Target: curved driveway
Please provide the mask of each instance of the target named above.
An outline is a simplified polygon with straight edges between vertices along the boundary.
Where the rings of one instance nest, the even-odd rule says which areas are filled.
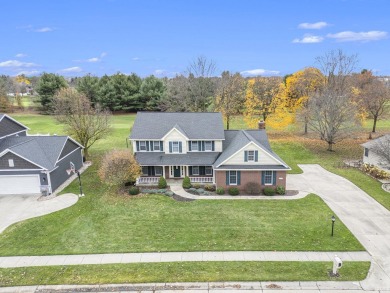
[[[293,175],[288,175],[287,182],[287,188],[291,190],[297,190],[311,192],[320,196],[336,214],[350,230],[372,256],[373,262],[368,278],[360,283],[365,290],[380,289],[385,289],[390,290],[390,211],[385,208],[366,193],[349,181],[344,178],[327,171],[319,165],[298,165],[303,170],[303,174]]]
[[[51,199],[38,201],[39,195],[0,195],[0,233],[4,231],[9,226],[20,221],[44,215],[66,208],[75,204],[78,200],[78,196],[74,194],[68,193],[55,197]]]

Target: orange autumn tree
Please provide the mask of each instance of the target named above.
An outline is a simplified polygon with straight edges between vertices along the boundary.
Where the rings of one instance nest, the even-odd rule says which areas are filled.
[[[245,96],[244,106],[245,106],[244,116],[244,120],[249,128],[255,128],[259,120],[266,121],[269,116],[274,113],[277,106],[274,98],[279,91],[279,87],[281,82],[282,81],[280,77],[257,77],[248,80]]]
[[[288,107],[294,112],[298,113],[302,119],[304,123],[304,133],[307,134],[308,130],[309,115],[308,112],[309,101],[312,96],[323,88],[325,83],[325,78],[319,69],[313,67],[309,67],[298,71],[286,78],[285,94],[288,98]]]

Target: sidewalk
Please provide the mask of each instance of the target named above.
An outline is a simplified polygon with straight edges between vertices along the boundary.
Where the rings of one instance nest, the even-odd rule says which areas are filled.
[[[343,261],[371,261],[371,257],[366,251],[354,252],[304,252],[260,251],[225,251],[223,252],[170,252],[148,253],[132,253],[110,254],[65,255],[39,256],[20,256],[0,257],[0,268],[9,268],[39,266],[73,265],[128,263],[146,263],[169,262],[186,262],[209,261],[329,261],[333,261],[335,255],[339,256]]]

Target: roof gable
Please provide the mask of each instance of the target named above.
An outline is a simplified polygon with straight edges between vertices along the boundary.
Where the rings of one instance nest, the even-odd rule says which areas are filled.
[[[26,131],[28,128],[7,115],[3,114],[0,117],[0,138],[1,138],[19,133],[19,132]]]
[[[179,125],[176,124],[173,128],[166,133],[162,138],[162,140],[166,139],[166,137],[167,137],[175,131],[182,135],[187,141],[188,139],[188,137],[185,132],[181,129]]]
[[[151,139],[160,140],[171,130],[175,128],[189,139],[224,140],[224,130],[223,121],[221,113],[191,113],[187,112],[179,113],[157,112],[138,112],[134,123],[130,138],[136,140]]]
[[[73,141],[68,138],[65,143],[61,152],[57,160],[58,161],[59,161],[69,154],[73,152],[75,150],[81,147]]]
[[[0,169],[5,170],[27,169],[34,169],[32,170],[39,169],[43,169],[42,166],[37,165],[30,161],[9,150],[0,155]],[[13,160],[13,162],[14,166],[12,167],[9,166],[9,160]]]

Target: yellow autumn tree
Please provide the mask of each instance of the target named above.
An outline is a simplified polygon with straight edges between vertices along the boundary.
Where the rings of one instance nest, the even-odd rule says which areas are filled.
[[[280,83],[278,92],[275,95],[273,99],[274,111],[268,117],[267,122],[268,126],[272,127],[272,128],[281,130],[294,123],[295,121],[295,115],[296,107],[292,106],[289,98],[286,94],[286,88],[284,83]]]
[[[285,95],[288,99],[288,108],[293,112],[297,113],[302,119],[304,123],[304,133],[306,134],[308,130],[308,126],[309,116],[308,111],[309,99],[316,93],[322,89],[325,84],[325,78],[319,69],[312,67],[308,67],[298,71],[293,74],[286,79]]]
[[[31,84],[30,80],[23,74],[16,76],[15,81],[15,99],[18,107],[21,108],[22,106],[22,94],[26,93],[27,91],[27,86]]]
[[[245,108],[244,115],[244,120],[249,128],[255,128],[259,120],[266,121],[269,115],[275,112],[277,105],[275,102],[274,98],[279,91],[279,87],[282,80],[278,77],[257,77],[248,80],[247,87],[245,94],[245,100],[244,104]]]

